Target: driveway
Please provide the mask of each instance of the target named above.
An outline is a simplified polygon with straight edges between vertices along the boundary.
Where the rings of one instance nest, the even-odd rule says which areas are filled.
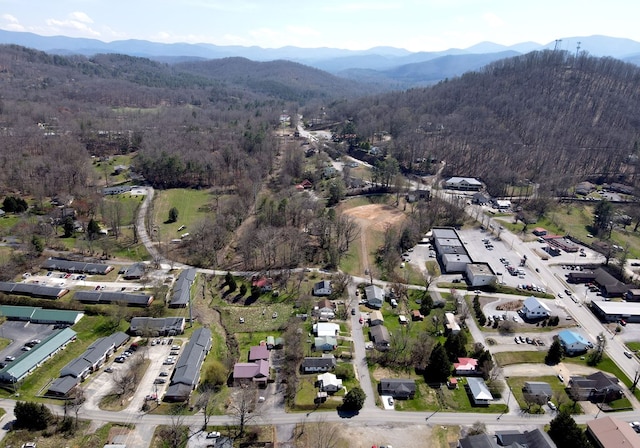
[[[349,314],[351,318],[351,330],[354,348],[354,358],[353,363],[356,374],[356,378],[360,381],[360,386],[366,394],[366,398],[364,406],[365,409],[375,409],[375,394],[372,385],[366,358],[366,353],[364,337],[361,324],[358,322],[361,315],[359,307],[356,307],[356,315]],[[352,282],[348,287],[348,293],[351,297],[355,297],[356,285]]]

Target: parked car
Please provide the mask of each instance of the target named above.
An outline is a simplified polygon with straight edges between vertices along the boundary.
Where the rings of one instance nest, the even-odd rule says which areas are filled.
[[[25,351],[30,351],[32,348],[26,345],[22,347],[22,350]]]
[[[634,356],[628,351],[624,351],[624,355],[628,358],[630,359]]]
[[[625,324],[627,324],[625,320],[621,319],[620,318],[619,323],[620,325],[625,326],[627,325]]]
[[[107,373],[111,373],[113,372],[113,368],[110,366],[104,369],[106,370],[103,370]]]
[[[549,408],[553,411],[556,411],[557,409],[556,405],[553,402],[549,401],[548,400],[547,404]]]
[[[167,377],[169,375],[168,372],[164,371],[161,371],[159,374],[160,377]]]
[[[212,431],[212,432],[207,433],[206,438],[210,439],[212,438],[216,438],[220,437],[220,432],[216,431]]]
[[[394,401],[393,397],[389,397],[388,400],[388,402],[389,406],[393,406],[394,405]]]
[[[126,359],[124,356],[119,356],[114,359],[114,362],[120,363],[124,363]]]
[[[355,308],[352,308],[351,311],[351,315],[356,315],[356,311]]]
[[[157,378],[154,380],[154,384],[164,384],[166,383],[166,379],[162,378]]]
[[[5,357],[5,361],[6,361],[10,362],[15,360],[15,356],[8,355]]]
[[[516,343],[516,344],[520,344],[520,341],[518,337],[514,337],[514,339]]]

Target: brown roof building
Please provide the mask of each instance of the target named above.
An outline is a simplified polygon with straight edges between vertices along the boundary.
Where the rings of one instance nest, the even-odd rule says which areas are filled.
[[[605,448],[618,448],[622,447],[635,448],[640,448],[640,438],[627,422],[622,421],[613,417],[608,416],[598,419],[587,421],[587,432],[592,436],[598,447]]]

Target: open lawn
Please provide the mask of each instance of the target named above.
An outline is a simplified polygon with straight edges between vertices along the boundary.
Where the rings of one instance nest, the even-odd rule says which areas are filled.
[[[493,354],[495,361],[501,366],[505,366],[514,364],[529,363],[544,363],[544,359],[546,355],[546,352],[530,351],[521,351],[519,352],[502,352]]]
[[[319,403],[315,402],[318,390],[315,386],[316,375],[308,375],[300,378],[299,382],[298,391],[295,398],[293,407],[290,411],[332,411],[342,404],[343,396],[329,396],[326,401]]]
[[[20,447],[23,443],[30,442],[37,442],[37,448],[58,448],[62,447],[79,448],[102,448],[109,440],[109,434],[112,429],[121,428],[128,430],[116,424],[107,424],[94,431],[88,431],[90,422],[81,420],[80,419],[78,428],[74,434],[63,432],[51,434],[53,432],[49,429],[44,431],[33,431],[25,430],[9,431],[0,443],[0,447]]]
[[[447,426],[437,425],[432,427],[431,436],[427,445],[426,446],[433,448],[448,448],[455,445],[460,438],[460,426]]]
[[[129,179],[129,174],[128,170],[124,170],[121,174],[116,174],[114,171],[115,167],[119,165],[130,167],[133,156],[129,154],[125,155],[110,156],[108,161],[105,161],[94,159],[93,167],[97,178],[100,179],[100,185],[105,186],[111,186],[126,183]]]
[[[285,328],[287,322],[292,314],[292,305],[283,303],[276,303],[254,306],[224,306],[219,309],[220,313],[220,318],[226,322],[225,326],[230,331],[236,333],[259,332],[275,332]],[[273,318],[273,312],[277,312],[277,317]],[[240,318],[244,319],[244,323],[241,323]]]
[[[210,203],[214,200],[209,191],[205,190],[181,189],[172,189],[166,190],[156,191],[153,208],[154,212],[153,219],[154,225],[158,228],[156,238],[166,243],[172,239],[180,238],[182,234],[187,233],[201,220],[207,216],[211,216]],[[178,218],[176,223],[167,223],[169,215],[169,210],[175,207],[178,211]],[[183,230],[177,231],[182,225],[186,226]]]
[[[0,218],[0,234],[5,234],[19,222],[20,218],[19,216],[15,215],[5,215],[4,217]]]

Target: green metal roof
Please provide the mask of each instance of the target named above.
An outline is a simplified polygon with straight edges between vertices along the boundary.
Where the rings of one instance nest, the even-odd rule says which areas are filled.
[[[37,309],[36,307],[22,306],[0,305],[0,314],[3,316],[8,318],[29,319],[33,313]]]
[[[4,368],[0,370],[0,380],[8,382],[18,382],[34,370],[54,353],[70,341],[76,337],[76,332],[69,328],[65,328],[54,333],[37,345],[30,351],[26,352]]]
[[[45,309],[38,307],[20,306],[0,305],[0,315],[12,319],[18,319],[43,322],[49,322],[68,323],[70,326],[74,324],[82,317],[83,313],[78,311]]]

